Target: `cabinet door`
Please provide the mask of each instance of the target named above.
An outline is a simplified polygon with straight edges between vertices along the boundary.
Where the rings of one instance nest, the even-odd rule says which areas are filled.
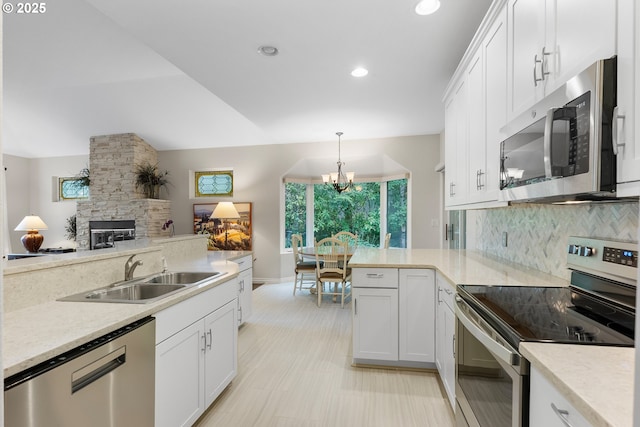
[[[455,206],[466,202],[467,192],[468,186],[466,180],[468,166],[467,157],[467,135],[466,82],[463,80],[457,87],[451,99],[447,105],[445,123],[445,161],[446,165],[445,170],[445,206]]]
[[[546,88],[547,93],[558,87],[577,74],[598,60],[608,58],[616,54],[616,0],[547,0],[547,9],[546,30],[547,38],[545,45],[550,53],[549,60],[549,82]]]
[[[206,407],[202,391],[204,386],[205,371],[204,366],[204,354],[205,348],[203,328],[203,322],[199,321],[177,333],[156,346],[155,423],[157,427],[163,426],[171,427],[192,425],[204,411]]]
[[[233,300],[207,316],[204,320],[204,329],[206,348],[204,353],[205,365],[205,405],[207,406],[214,401],[237,374],[237,325],[236,306],[237,302]]]
[[[485,146],[486,154],[486,169],[478,180],[484,193],[482,201],[498,201],[500,162],[500,143],[506,137],[499,132],[507,121],[507,21],[506,8],[496,18],[483,43],[485,75],[485,104],[483,109],[486,113],[486,142]]]
[[[618,148],[617,161],[617,195],[622,196],[640,196],[640,141],[635,132],[636,124],[640,123],[640,92],[638,88],[640,84],[640,7],[635,0],[618,0],[618,92],[617,97],[618,115],[625,117],[616,120],[617,130],[617,138],[615,142]]]
[[[541,373],[532,365],[530,375],[530,426],[565,427],[569,425],[575,427],[591,427],[591,425]],[[552,404],[559,410],[564,412],[559,414],[554,411]]]
[[[241,272],[238,277],[238,285],[239,289],[238,298],[238,325],[242,324],[252,315],[252,267]]]
[[[542,49],[545,39],[545,0],[509,0],[508,4],[509,24],[510,22],[508,57],[509,66],[508,107],[509,119],[514,118],[531,106],[543,96],[545,82],[541,80],[542,76],[541,63],[535,60],[542,60]]]
[[[443,304],[442,314],[444,327],[443,340],[442,345],[444,346],[443,351],[443,372],[441,373],[441,377],[452,408],[455,408],[455,315],[452,309],[445,304]]]
[[[485,99],[484,95],[485,81],[482,49],[478,49],[478,51],[471,61],[466,74],[467,88],[468,130],[468,161],[469,165],[467,178],[468,194],[468,198],[467,202],[472,203],[481,201],[485,192],[485,187],[482,182],[486,171],[486,158],[487,154],[486,147],[485,118],[486,119]]]
[[[383,288],[353,288],[352,292],[353,355],[353,359],[365,359],[398,361],[398,290]]]
[[[398,360],[435,363],[435,271],[426,269],[401,269],[399,273],[399,287],[398,291],[399,303],[399,351]]]

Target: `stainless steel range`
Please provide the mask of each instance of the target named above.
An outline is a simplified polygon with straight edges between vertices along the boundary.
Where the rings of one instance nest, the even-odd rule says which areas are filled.
[[[528,426],[529,376],[529,363],[518,353],[519,343],[527,341],[597,345],[634,346],[635,304],[638,252],[636,243],[570,237],[567,250],[567,267],[572,270],[570,287],[504,286],[458,285],[456,303],[457,329],[456,364],[456,421],[459,426],[490,427]]]

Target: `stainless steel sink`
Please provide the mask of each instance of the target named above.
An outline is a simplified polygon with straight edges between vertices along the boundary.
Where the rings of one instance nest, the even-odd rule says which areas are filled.
[[[116,300],[130,301],[139,300],[146,300],[156,298],[187,287],[186,285],[172,284],[166,284],[162,285],[142,283],[127,285],[121,285],[116,287],[98,290],[90,292],[85,295],[85,299]]]
[[[169,284],[195,284],[205,280],[209,280],[224,273],[217,272],[212,273],[206,272],[166,272],[147,278],[142,282],[146,283]]]
[[[82,292],[59,299],[58,301],[89,302],[122,303],[144,304],[149,303],[179,292],[189,287],[203,283],[225,274],[221,272],[165,272],[114,284],[90,291]]]

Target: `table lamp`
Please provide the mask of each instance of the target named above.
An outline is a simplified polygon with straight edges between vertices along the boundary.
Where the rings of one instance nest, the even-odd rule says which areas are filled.
[[[15,229],[15,231],[27,231],[27,233],[21,237],[21,241],[26,250],[30,253],[37,253],[44,240],[43,235],[39,234],[38,230],[48,230],[47,226],[39,216],[35,215],[29,215],[24,217]]]
[[[228,247],[228,224],[226,219],[237,219],[241,217],[232,202],[220,202],[216,207],[212,213],[212,217],[216,219],[222,219],[225,227],[225,240],[224,249],[226,250]]]

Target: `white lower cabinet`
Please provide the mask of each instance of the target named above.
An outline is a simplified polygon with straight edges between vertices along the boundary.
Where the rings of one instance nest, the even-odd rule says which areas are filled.
[[[529,421],[531,426],[560,427],[572,426],[573,427],[590,427],[592,426],[554,386],[534,366],[531,366],[530,375],[530,414]]]
[[[353,297],[352,309],[353,327],[353,358],[355,362],[384,364],[403,366],[433,366],[435,359],[435,306],[434,271],[426,269],[355,268],[352,275]]]
[[[250,255],[233,261],[238,264],[240,271],[238,277],[238,326],[242,325],[252,315],[252,292],[253,288],[252,265],[252,256]]]
[[[399,299],[399,360],[435,363],[435,321],[434,317],[435,309],[435,270],[421,269],[399,269],[399,287],[398,291]]]
[[[361,288],[353,287],[352,291],[353,307],[352,313],[353,319],[353,359],[361,359],[398,361],[398,289],[380,288]]]
[[[437,310],[436,329],[436,365],[452,408],[455,408],[455,327],[454,300],[455,292],[453,286],[446,281],[439,273],[436,276]]]
[[[237,373],[237,299],[236,292],[237,280],[234,279],[166,309],[156,314],[156,374],[155,397],[155,425],[171,427],[182,426],[191,426],[230,383]]]

